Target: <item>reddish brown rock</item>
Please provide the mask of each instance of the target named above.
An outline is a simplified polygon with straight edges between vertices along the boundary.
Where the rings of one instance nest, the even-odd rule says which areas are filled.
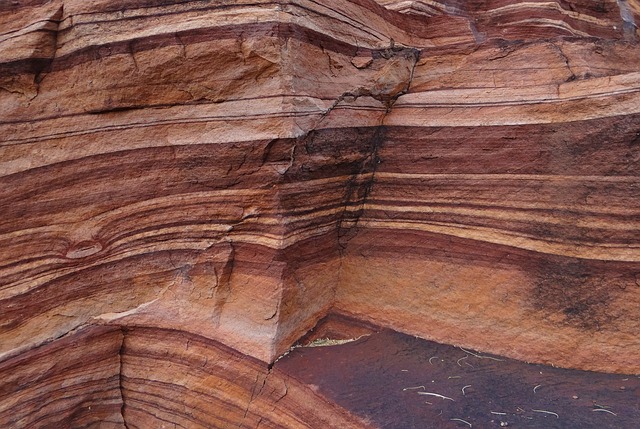
[[[353,326],[346,318],[332,315],[317,328],[324,334],[308,347],[298,347],[274,366],[297,380],[315,387],[318,392],[381,428],[407,429],[420,428],[452,428],[476,427],[487,428],[514,427],[530,429],[569,428],[601,429],[633,428],[640,417],[640,381],[639,377],[560,369],[542,365],[528,364],[497,356],[435,343],[387,330],[380,330],[342,344],[326,340],[326,333],[346,327],[357,330],[362,329],[360,322]]]
[[[119,328],[91,327],[23,353],[17,357],[0,362],[0,426],[5,428],[60,427],[88,427],[123,428],[124,422],[121,411],[123,406],[121,391],[121,350],[123,335]]]
[[[212,409],[196,404],[202,389],[216,389],[219,367],[202,374],[214,384],[188,378],[200,359],[188,354],[171,357],[181,369],[172,374],[159,358],[181,335],[201,341],[201,356],[244,356],[249,381],[271,364],[330,312],[433,340],[529,361],[570,368],[639,374],[640,226],[640,51],[637,44],[638,1],[390,1],[382,0],[235,2],[23,0],[0,7],[0,366],[28,374],[40,367],[43,355],[59,363],[53,376],[73,382],[85,367],[96,368],[102,379],[126,375],[126,369],[97,363],[96,359],[131,359],[131,375],[116,393],[86,390],[53,411],[28,404],[22,417],[10,410],[40,394],[10,383],[2,419],[18,426],[121,424],[157,426],[160,413],[167,422],[219,427],[235,422],[254,428],[264,416],[273,427],[363,425],[341,411],[314,411],[299,409],[306,387],[272,416],[265,410],[277,403],[279,388],[274,385],[251,419],[240,411],[254,385],[239,377],[235,393]],[[76,368],[62,353],[68,338],[84,338],[78,350],[97,350]],[[156,392],[144,390],[152,375],[136,368],[146,359],[158,366]],[[165,407],[153,400],[179,388],[188,399]],[[89,416],[82,404],[102,399],[105,408]],[[56,386],[35,383],[41,388],[66,399],[70,393]],[[114,414],[124,404],[124,420]]]
[[[182,331],[146,328],[123,330],[117,328],[96,327],[84,329],[13,359],[5,360],[0,368],[4,376],[0,386],[0,422],[3,427],[58,427],[143,428],[173,425],[192,428],[233,427],[243,428],[266,427],[299,428],[368,428],[372,426],[281,371],[211,340]]]

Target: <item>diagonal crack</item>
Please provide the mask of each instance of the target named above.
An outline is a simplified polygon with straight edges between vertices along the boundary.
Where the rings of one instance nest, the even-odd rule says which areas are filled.
[[[253,386],[250,398],[245,409],[244,414],[242,419],[237,426],[239,429],[247,417],[250,408],[254,400],[259,397],[267,382],[268,377],[271,373],[272,369],[273,368],[269,367],[262,381],[262,383],[256,393],[256,389],[259,383],[260,374],[256,374],[256,379]]]

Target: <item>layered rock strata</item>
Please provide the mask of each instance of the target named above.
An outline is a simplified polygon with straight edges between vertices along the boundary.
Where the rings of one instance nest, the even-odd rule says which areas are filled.
[[[54,419],[87,426],[78,404],[101,403],[98,420],[119,425],[118,401],[126,406],[128,382],[140,427],[146,427],[152,400],[132,393],[153,374],[127,375],[120,367],[123,330],[133,329],[130,351],[144,335],[159,343],[180,334],[216,344],[201,355],[215,357],[220,344],[252,362],[243,372],[259,374],[331,310],[430,339],[525,360],[575,368],[628,373],[639,373],[640,239],[640,86],[637,0],[536,2],[502,1],[399,2],[382,0],[229,2],[26,0],[0,6],[0,360],[4,374],[15,370],[35,375],[46,354],[59,363],[51,377],[73,380],[85,364],[104,385],[74,396],[62,391]],[[71,366],[62,352],[72,335],[80,335],[79,350],[96,350],[96,357]],[[3,399],[3,418],[18,425],[28,421],[12,413],[14,399]],[[44,391],[15,388],[3,397],[35,398]],[[221,407],[230,420],[238,419],[240,403]],[[181,375],[195,360],[177,355]],[[159,386],[173,384],[155,364]],[[46,424],[30,410],[29,425]],[[154,350],[131,355],[153,360]],[[120,400],[110,385],[119,376]],[[224,426],[201,417],[197,424]],[[283,419],[272,426],[295,427]]]
[[[307,385],[268,365],[206,338],[186,332],[153,328],[138,328],[130,330],[108,327],[91,327],[23,354],[22,358],[3,362],[0,369],[5,376],[0,383],[0,424],[4,427],[42,427],[157,428],[166,427],[207,428],[253,428],[260,427],[301,428],[371,428],[370,424],[320,395]]]

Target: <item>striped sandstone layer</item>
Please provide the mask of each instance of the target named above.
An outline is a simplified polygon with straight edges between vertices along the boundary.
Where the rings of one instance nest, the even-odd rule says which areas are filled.
[[[372,428],[369,424],[319,395],[308,386],[278,370],[216,342],[187,332],[150,328],[123,329],[114,327],[88,327],[62,339],[23,354],[20,359],[0,363],[3,378],[0,382],[0,421],[2,427],[135,428],[183,427],[188,428],[254,428],[258,427],[301,428]]]
[[[161,361],[154,346],[181,335],[203,342],[202,356],[245,355],[241,370],[257,374],[285,351],[331,310],[426,338],[526,360],[566,367],[627,373],[639,373],[640,239],[640,51],[637,44],[638,1],[495,1],[451,2],[295,1],[20,1],[0,6],[0,363],[3,375],[19,368],[32,378],[45,355],[58,362],[53,378],[74,380],[84,364],[100,383],[98,391],[78,380],[79,393],[59,392],[61,406],[50,413],[37,405],[17,417],[12,401],[32,401],[52,386],[4,391],[0,420],[37,428],[58,420],[82,427],[107,421],[119,426],[118,408],[132,401],[131,427],[154,427],[149,409],[165,392],[146,393],[145,380],[155,380],[168,390],[197,365],[192,357],[175,356],[182,366],[177,374],[167,374],[160,364],[149,364],[155,372],[128,376],[121,365],[124,332],[133,328],[131,348],[139,358]],[[95,357],[74,365],[66,363],[67,338],[77,338],[77,350],[95,350]],[[204,410],[198,424],[225,427],[208,419],[222,414]],[[421,3],[436,11],[421,15],[394,11],[415,12]],[[170,423],[186,416],[175,410],[162,417]],[[91,416],[79,404],[102,403]],[[256,384],[238,379],[245,396]],[[183,385],[186,393],[198,391],[197,380]],[[224,411],[234,422],[243,413]],[[282,419],[272,427],[295,427]]]

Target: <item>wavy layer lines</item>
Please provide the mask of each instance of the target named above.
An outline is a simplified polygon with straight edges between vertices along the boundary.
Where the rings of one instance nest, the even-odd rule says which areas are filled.
[[[272,362],[332,308],[414,334],[538,361],[594,369],[598,352],[607,356],[600,369],[624,372],[637,369],[637,317],[640,252],[638,245],[640,52],[628,32],[612,27],[636,18],[637,2],[470,1],[384,3],[403,12],[423,7],[424,16],[401,14],[368,0],[246,2],[106,1],[25,2],[15,9],[0,8],[0,100],[0,202],[0,353],[4,362],[85,325],[102,324],[149,329],[180,330],[221,342],[263,362]],[[146,393],[144,366],[153,365],[163,351],[146,351],[140,338],[141,352],[131,358],[140,374],[127,378],[141,425],[157,423],[146,409],[176,380],[154,380],[154,394]],[[167,418],[206,426],[212,417],[205,409],[192,421],[179,413],[180,401],[160,407]],[[242,413],[247,391],[215,403],[234,420]],[[302,425],[286,410],[281,424]],[[497,346],[490,340],[504,334],[507,346]]]
[[[515,40],[545,38],[557,36],[592,37],[627,40],[638,40],[637,23],[640,9],[636,0],[611,0],[596,2],[580,0],[562,1],[535,0],[531,1],[469,1],[447,0],[442,1],[422,0],[413,1],[395,0],[376,0],[388,9],[407,14],[424,16],[445,15],[464,16],[470,20],[481,38],[498,38]]]

